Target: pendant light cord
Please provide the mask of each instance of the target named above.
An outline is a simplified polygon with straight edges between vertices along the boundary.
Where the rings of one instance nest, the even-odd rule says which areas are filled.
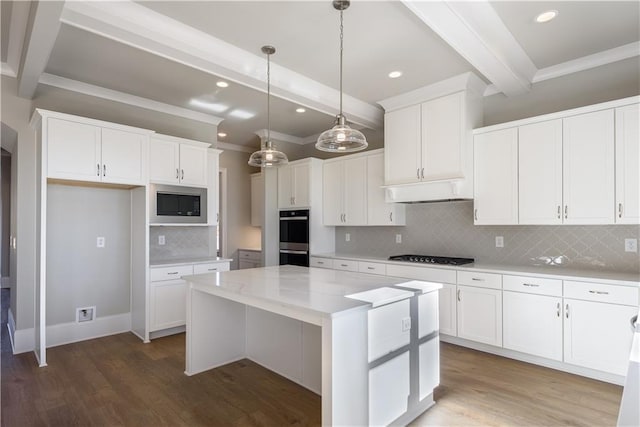
[[[267,149],[271,149],[270,128],[270,54],[267,54],[267,84],[268,82],[267,91],[268,95],[267,110],[268,121],[267,134]]]
[[[339,73],[340,78],[339,82],[340,88],[340,116],[342,116],[343,106],[343,48],[343,41],[344,37],[343,32],[344,32],[343,21],[343,10],[340,10],[340,75]]]

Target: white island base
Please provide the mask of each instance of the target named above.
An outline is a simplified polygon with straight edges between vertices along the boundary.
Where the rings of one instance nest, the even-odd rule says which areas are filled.
[[[438,284],[358,273],[299,267],[281,266],[184,277],[189,283],[187,309],[186,374],[193,375],[245,358],[249,359],[321,395],[323,425],[405,425],[434,404],[433,389],[439,382],[438,307]]]

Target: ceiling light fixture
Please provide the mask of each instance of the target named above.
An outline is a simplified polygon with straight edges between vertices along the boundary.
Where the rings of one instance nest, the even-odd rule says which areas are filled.
[[[267,136],[266,140],[261,145],[261,150],[254,152],[250,157],[248,162],[249,166],[262,167],[262,168],[286,165],[289,162],[287,156],[282,152],[276,150],[270,138],[270,55],[276,52],[274,46],[263,46],[261,49],[263,53],[267,55]]]
[[[315,146],[318,150],[330,152],[341,152],[339,153],[359,151],[367,148],[368,144],[364,135],[360,131],[353,129],[349,126],[343,113],[343,47],[344,32],[343,21],[343,11],[347,9],[350,5],[350,1],[346,0],[333,0],[333,7],[340,12],[340,111],[336,118],[333,128],[325,131],[320,135]]]
[[[401,77],[403,73],[401,72],[403,71],[393,71],[388,74],[388,77],[393,79]]]
[[[223,138],[227,136],[227,133],[223,132],[218,132],[218,137]]]
[[[298,108],[295,111],[298,113],[302,113],[306,112],[306,109],[304,108],[300,108],[302,107]]]
[[[550,21],[557,17],[559,11],[555,10],[549,10],[544,12],[543,12],[536,16],[535,21],[538,23],[545,23]]]
[[[229,83],[224,81],[218,81],[215,85],[221,88],[227,88],[229,85]]]

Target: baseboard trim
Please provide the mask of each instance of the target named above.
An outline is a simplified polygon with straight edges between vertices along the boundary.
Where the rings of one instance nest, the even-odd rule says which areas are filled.
[[[7,326],[9,330],[9,334],[12,346],[13,354],[18,354],[30,352],[35,349],[35,328],[20,329],[16,329],[15,319],[11,309],[9,309]]]
[[[186,326],[182,325],[184,326],[179,326],[171,328],[155,331],[149,333],[149,339],[151,340],[168,336],[186,332]]]
[[[111,316],[97,317],[94,321],[80,323],[72,322],[48,326],[46,330],[46,336],[47,348],[78,342],[131,331],[131,313],[125,313]]]
[[[624,385],[625,377],[618,375],[592,369],[577,366],[558,361],[548,359],[490,345],[479,343],[456,337],[440,334],[440,340],[444,342],[469,348],[480,351],[537,365],[593,379],[618,385]]]

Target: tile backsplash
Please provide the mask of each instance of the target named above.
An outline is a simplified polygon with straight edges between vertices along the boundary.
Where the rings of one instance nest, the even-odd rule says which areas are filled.
[[[216,255],[216,227],[200,226],[152,226],[150,229],[150,262],[167,261],[177,259],[210,257]],[[159,245],[159,236],[164,236],[165,240],[165,245]]]
[[[381,257],[398,254],[412,253],[431,255],[473,257],[478,263],[516,265],[560,265],[571,268],[606,270],[640,274],[640,258],[638,253],[624,252],[624,238],[640,238],[640,225],[554,225],[473,226],[473,201],[451,202],[406,205],[406,227],[336,227],[336,252],[340,254]],[[496,248],[495,236],[504,236],[504,248]],[[396,234],[402,234],[402,244],[395,243]],[[350,242],[345,241],[345,233],[350,233]]]

